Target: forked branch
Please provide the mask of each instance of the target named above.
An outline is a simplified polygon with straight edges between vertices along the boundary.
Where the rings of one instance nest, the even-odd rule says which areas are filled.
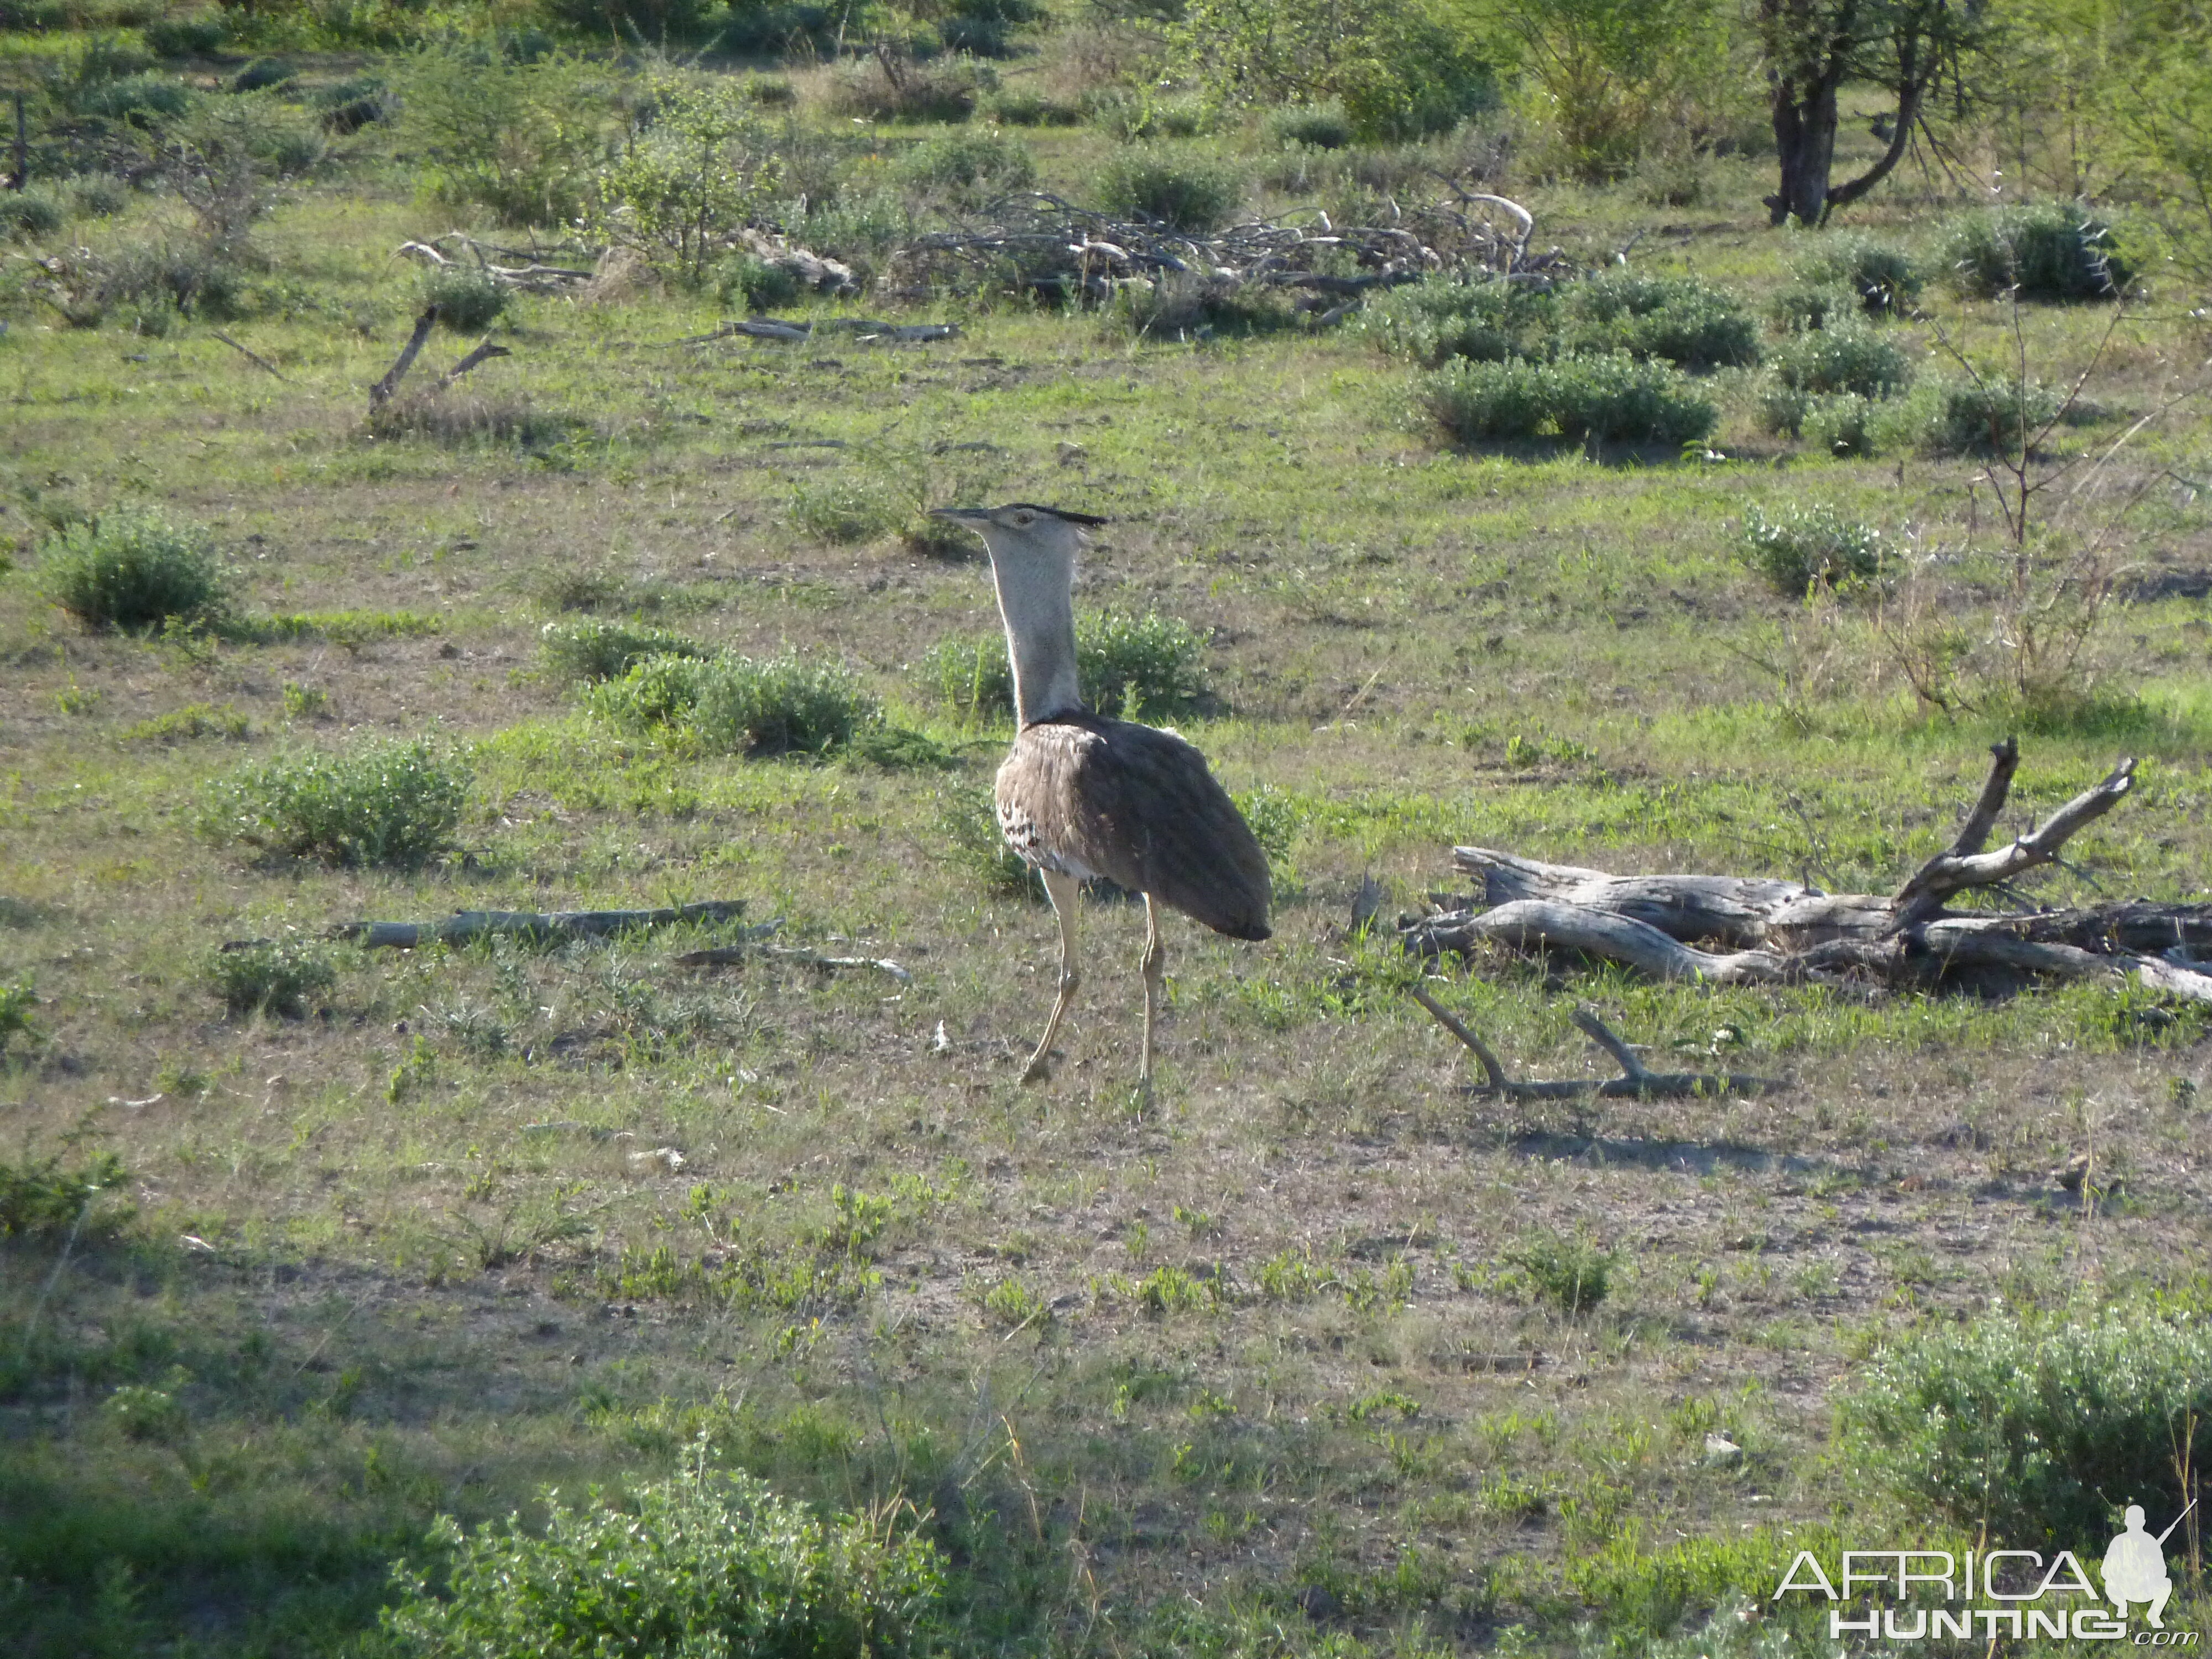
[[[1418,984],[1411,988],[1412,997],[1474,1054],[1486,1079],[1475,1092],[1519,1100],[1643,1097],[1711,1097],[1724,1094],[1754,1095],[1788,1086],[1781,1080],[1738,1073],[1655,1073],[1645,1068],[1631,1047],[1608,1029],[1592,1008],[1578,1005],[1571,1016],[1572,1022],[1621,1066],[1623,1076],[1607,1079],[1517,1080],[1510,1078],[1493,1051],[1474,1032]]]

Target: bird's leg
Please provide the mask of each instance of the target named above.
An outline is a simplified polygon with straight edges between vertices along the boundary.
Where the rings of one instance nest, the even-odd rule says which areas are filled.
[[[1144,895],[1147,923],[1147,937],[1140,963],[1145,986],[1145,1010],[1142,1054],[1139,1085],[1140,1096],[1148,1103],[1151,1097],[1155,1027],[1164,976],[1164,945],[1161,936],[1159,908],[1153,896],[1148,892]]]
[[[1076,921],[1080,885],[1077,878],[1043,870],[1042,874],[1059,926],[1061,951],[1057,995],[1047,1027],[1022,1076],[1023,1083],[1042,1081],[1050,1077],[1049,1054],[1053,1041],[1078,988],[1079,978],[1076,955]]]

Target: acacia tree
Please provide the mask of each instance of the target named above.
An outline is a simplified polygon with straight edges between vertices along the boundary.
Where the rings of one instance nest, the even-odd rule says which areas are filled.
[[[1819,226],[1833,209],[1859,198],[1886,177],[1903,156],[1930,97],[1947,82],[1964,91],[1963,70],[1985,46],[1987,33],[1984,0],[1757,0],[1757,22],[1768,82],[1779,167],[1779,189],[1765,201],[1776,226],[1793,218],[1807,226]],[[1839,93],[1846,81],[1881,87],[1894,101],[1887,149],[1863,173],[1840,185],[1832,185]]]

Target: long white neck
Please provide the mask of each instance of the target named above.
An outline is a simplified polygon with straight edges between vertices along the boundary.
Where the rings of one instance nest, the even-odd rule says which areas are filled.
[[[1073,602],[1073,561],[1055,558],[1003,558],[993,557],[994,577],[1014,676],[1017,720],[1021,726],[1079,710],[1081,703],[1077,672]]]

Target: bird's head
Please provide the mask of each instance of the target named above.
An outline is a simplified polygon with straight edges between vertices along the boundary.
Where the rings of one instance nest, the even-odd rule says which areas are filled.
[[[1072,563],[1086,530],[1106,523],[1106,519],[1095,515],[1017,501],[996,507],[936,508],[930,515],[980,533],[994,563],[1007,559],[1018,561],[1048,556]]]

